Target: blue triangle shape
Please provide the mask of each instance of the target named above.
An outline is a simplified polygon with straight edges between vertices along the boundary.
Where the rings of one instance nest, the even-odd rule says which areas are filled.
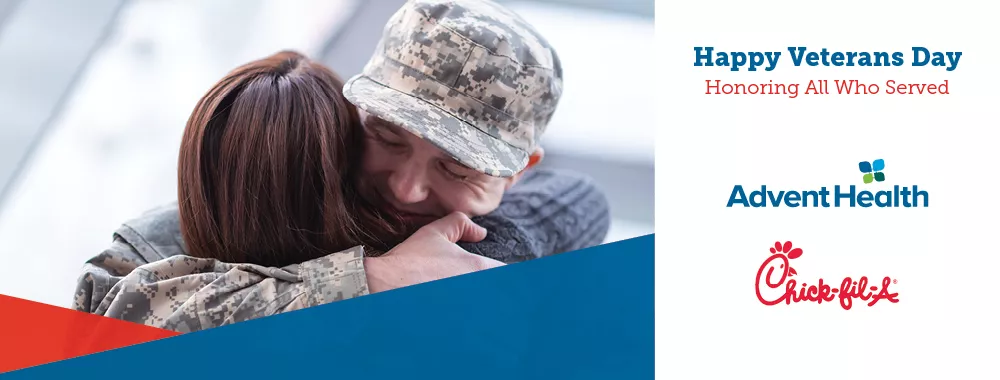
[[[314,377],[341,379],[513,379],[532,378],[615,379],[652,378],[654,367],[654,236],[647,236],[363,297],[36,367],[0,375],[0,379],[133,377],[147,379],[209,378]]]

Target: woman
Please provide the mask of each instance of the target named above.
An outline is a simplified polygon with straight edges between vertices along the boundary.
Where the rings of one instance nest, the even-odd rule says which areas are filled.
[[[342,80],[325,67],[297,53],[287,51],[244,65],[231,72],[202,98],[189,119],[182,142],[179,162],[178,195],[181,231],[192,255],[230,262],[243,262],[278,267],[310,260],[362,244],[373,250],[386,251],[388,238],[397,233],[388,219],[354,192],[353,179],[361,157],[364,138],[357,111],[341,94]]]
[[[535,169],[505,194],[498,210],[473,220],[490,233],[475,243],[456,244],[418,232],[388,253],[416,254],[420,261],[386,260],[379,256],[402,238],[399,218],[385,213],[356,193],[354,185],[365,138],[355,109],[341,96],[342,82],[333,72],[295,52],[282,52],[237,68],[215,85],[197,105],[186,126],[179,159],[178,205],[163,206],[125,224],[115,233],[112,247],[88,261],[78,282],[74,309],[182,332],[195,331],[368,294],[376,290],[376,265],[391,262],[400,267],[388,277],[397,281],[397,274],[421,274],[455,267],[447,258],[468,262],[470,257],[488,261],[472,265],[480,269],[502,262],[515,262],[599,244],[608,231],[608,208],[605,198],[586,177]],[[579,217],[586,207],[587,220]]]

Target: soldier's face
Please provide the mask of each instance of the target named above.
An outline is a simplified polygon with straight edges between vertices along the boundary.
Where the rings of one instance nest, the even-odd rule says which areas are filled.
[[[402,216],[408,227],[414,228],[427,224],[454,211],[459,211],[471,216],[484,215],[497,208],[505,191],[520,178],[520,174],[507,178],[494,177],[478,172],[459,163],[437,147],[409,132],[362,111],[361,115],[365,129],[366,143],[361,172],[358,185],[361,194],[377,204],[385,205]]]

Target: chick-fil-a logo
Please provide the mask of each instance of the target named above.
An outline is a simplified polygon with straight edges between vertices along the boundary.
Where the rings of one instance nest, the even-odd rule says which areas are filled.
[[[873,306],[879,301],[884,299],[893,303],[898,303],[898,293],[890,293],[889,286],[898,282],[886,275],[881,281],[881,286],[869,285],[867,276],[863,276],[856,280],[846,276],[841,282],[839,288],[831,288],[821,277],[814,286],[803,282],[800,289],[796,289],[799,285],[793,277],[797,275],[796,270],[790,266],[790,261],[798,258],[804,253],[801,248],[793,248],[791,241],[787,241],[783,244],[778,242],[769,250],[772,254],[760,267],[757,274],[756,283],[756,290],[759,301],[768,306],[783,303],[788,304],[802,302],[815,302],[819,304],[834,301],[838,296],[843,309],[848,310],[852,308],[855,299],[866,301],[868,306]],[[785,290],[776,290],[781,288]]]

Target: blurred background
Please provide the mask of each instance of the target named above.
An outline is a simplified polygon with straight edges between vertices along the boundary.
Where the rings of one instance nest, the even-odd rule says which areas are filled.
[[[299,50],[326,63],[345,79],[359,72],[371,54],[387,20],[403,0],[0,0],[0,293],[68,308],[82,263],[107,247],[120,224],[154,207],[176,200],[176,158],[184,123],[197,101],[215,81],[236,66],[284,49]],[[556,47],[564,66],[565,94],[542,143],[547,152],[542,166],[571,169],[591,175],[609,196],[613,215],[609,242],[653,233],[653,145],[652,94],[653,0],[501,1],[535,26]]]

